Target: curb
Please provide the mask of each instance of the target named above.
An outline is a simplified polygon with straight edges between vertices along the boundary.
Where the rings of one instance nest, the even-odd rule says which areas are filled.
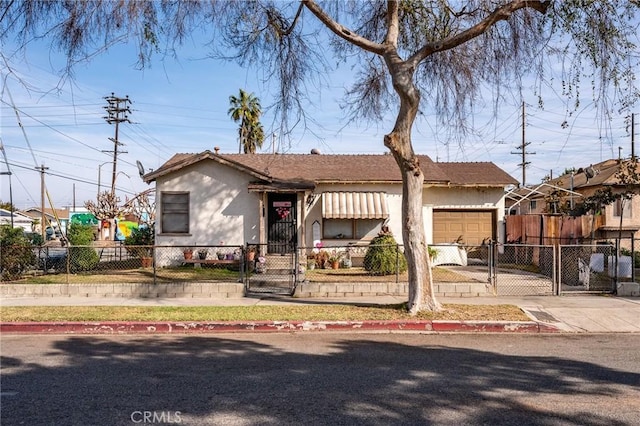
[[[515,333],[552,333],[561,332],[561,329],[549,324],[538,322],[523,322],[463,321],[435,321],[270,321],[236,322],[231,321],[215,322],[67,322],[0,322],[0,333],[23,334],[190,334],[259,332],[364,331],[412,331],[436,333],[496,333],[500,332]]]

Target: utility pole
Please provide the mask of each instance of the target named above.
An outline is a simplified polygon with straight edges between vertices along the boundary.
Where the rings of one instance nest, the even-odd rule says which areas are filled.
[[[124,122],[130,123],[128,116],[131,112],[128,105],[130,101],[128,97],[122,98],[115,96],[113,92],[112,92],[111,96],[104,97],[108,104],[105,108],[109,116],[103,118],[110,124],[115,124],[115,138],[108,138],[114,143],[113,158],[113,164],[111,188],[111,192],[112,196],[115,195],[115,184],[117,173],[117,163],[118,149],[119,145],[124,145],[118,141],[119,133],[119,123]],[[126,153],[126,151],[121,151],[120,153]]]
[[[49,168],[42,165],[40,167],[36,167],[36,170],[39,170],[41,175],[41,235],[44,243],[45,241],[46,243],[45,221],[45,180],[45,170],[48,170]],[[55,230],[54,233],[55,236]]]
[[[511,152],[511,154],[516,154],[521,155],[522,161],[517,165],[522,167],[522,187],[526,186],[526,166],[531,163],[526,161],[526,154],[537,154],[534,152],[527,152],[526,148],[529,144],[530,146],[530,142],[525,142],[525,104],[523,101],[522,106],[522,140],[521,145],[517,148],[520,152]]]
[[[633,112],[631,115],[631,160],[635,162],[635,115]]]
[[[11,223],[11,228],[14,229],[14,210],[12,192],[11,175],[12,175],[4,148],[3,144],[0,138],[0,149],[2,152],[7,171],[5,172],[0,172],[0,175],[9,175],[9,194],[10,202],[9,200],[10,205]]]

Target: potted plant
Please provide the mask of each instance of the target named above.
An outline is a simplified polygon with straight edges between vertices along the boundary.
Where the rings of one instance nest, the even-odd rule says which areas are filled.
[[[203,260],[207,258],[208,252],[208,250],[206,249],[199,249],[198,251],[198,255],[199,259]]]
[[[307,269],[310,270],[314,270],[316,266],[316,258],[314,254],[312,254],[307,256]]]
[[[189,247],[188,247],[183,250],[184,259],[187,260],[192,259],[193,255],[193,249]]]
[[[246,255],[247,261],[252,262],[255,260],[256,248],[255,246],[251,245],[252,246],[248,246]]]
[[[328,262],[332,269],[338,269],[340,264],[341,254],[338,252],[334,250],[330,255],[328,259]]]

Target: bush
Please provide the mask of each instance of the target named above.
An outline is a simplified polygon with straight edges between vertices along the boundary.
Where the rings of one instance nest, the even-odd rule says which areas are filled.
[[[154,229],[151,227],[142,227],[134,228],[129,236],[125,238],[124,243],[126,249],[129,254],[136,257],[148,257],[152,255],[154,240]]]
[[[0,267],[2,280],[13,280],[21,278],[24,272],[36,264],[36,257],[29,241],[25,236],[22,228],[13,228],[9,225],[0,225]]]
[[[366,270],[376,275],[388,275],[405,272],[407,269],[407,263],[404,254],[399,251],[397,243],[392,235],[387,233],[379,235],[372,240],[368,248],[364,258],[364,266]]]
[[[94,248],[86,246],[71,246],[68,251],[70,258],[69,266],[71,274],[72,273],[88,271],[95,269],[99,263],[100,258]]]
[[[72,223],[69,228],[67,233],[67,237],[69,241],[72,245],[81,246],[86,246],[91,245],[94,239],[94,231],[92,225],[85,225],[77,223]]]
[[[67,236],[68,240],[71,245],[67,251],[69,258],[69,272],[73,273],[89,271],[95,269],[99,263],[100,258],[94,248],[90,247],[94,239],[94,232],[92,226],[78,223],[72,223],[67,232]],[[65,256],[59,259],[54,259],[50,266],[59,271],[66,269],[67,258]]]

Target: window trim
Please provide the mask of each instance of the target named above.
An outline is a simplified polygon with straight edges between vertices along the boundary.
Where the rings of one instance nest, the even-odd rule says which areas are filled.
[[[191,223],[190,222],[190,191],[162,191],[160,200],[161,200],[160,207],[161,205],[160,216],[160,231],[159,235],[191,236],[190,227]],[[186,196],[186,210],[184,213],[178,212],[173,212],[173,214],[182,214],[186,215],[186,230],[183,232],[177,232],[173,231],[167,232],[164,231],[165,225],[165,204],[164,199],[165,195],[181,195]]]
[[[329,240],[345,240],[366,241],[370,241],[375,237],[357,237],[357,221],[375,221],[379,224],[381,229],[384,225],[387,219],[373,219],[351,218],[323,218],[322,223],[322,239]],[[351,229],[351,235],[342,238],[338,238],[326,234],[326,221],[350,221]]]

